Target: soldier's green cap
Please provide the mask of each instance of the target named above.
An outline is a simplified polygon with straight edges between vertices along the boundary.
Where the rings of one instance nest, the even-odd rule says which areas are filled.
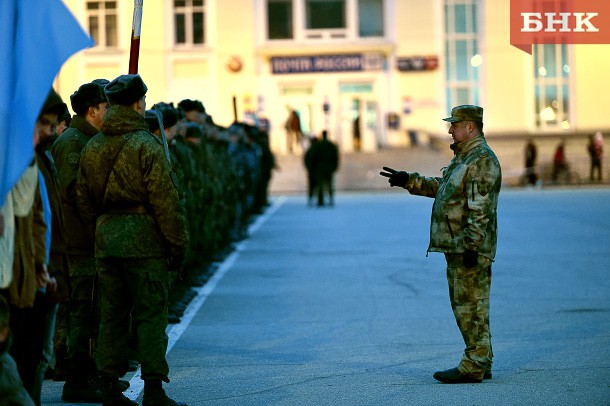
[[[143,97],[147,91],[147,87],[143,81],[139,74],[129,74],[127,75],[122,75],[116,78],[106,85],[104,90],[110,104],[117,104],[129,106]]]
[[[483,122],[483,108],[478,106],[472,105],[461,105],[453,108],[451,112],[451,117],[445,118],[443,120],[451,123],[463,121]]]
[[[96,83],[86,83],[80,86],[79,89],[70,96],[71,106],[74,112],[80,115],[85,113],[89,107],[94,106],[107,101],[103,88],[103,87]]]

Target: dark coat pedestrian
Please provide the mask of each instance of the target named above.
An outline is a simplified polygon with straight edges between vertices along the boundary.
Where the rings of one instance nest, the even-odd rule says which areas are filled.
[[[334,206],[334,175],[339,167],[339,153],[336,144],[328,139],[328,135],[326,129],[322,133],[322,139],[312,145],[310,149],[311,153],[309,160],[314,176],[314,180],[317,197],[317,206],[324,206],[326,196],[330,206]]]
[[[533,140],[529,139],[526,145],[524,153],[525,161],[525,175],[527,184],[531,185],[535,185],[538,179],[538,176],[536,171],[537,155],[537,148]]]

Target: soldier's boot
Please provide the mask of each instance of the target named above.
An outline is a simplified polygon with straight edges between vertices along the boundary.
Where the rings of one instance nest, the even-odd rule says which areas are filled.
[[[100,403],[102,400],[102,393],[99,389],[98,381],[91,375],[85,374],[81,377],[73,376],[68,377],[61,394],[61,401],[73,403]]]
[[[138,406],[138,403],[129,399],[122,393],[118,378],[116,377],[111,377],[105,376],[101,378],[102,384],[102,406]]]
[[[162,387],[162,384],[160,380],[145,380],[144,393],[143,397],[142,406],[188,406],[184,403],[178,402],[168,397]]]

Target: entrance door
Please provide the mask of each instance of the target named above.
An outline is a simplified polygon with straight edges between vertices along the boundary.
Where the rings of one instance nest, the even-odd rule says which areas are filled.
[[[340,84],[340,129],[341,135],[337,137],[340,142],[341,149],[347,152],[367,152],[376,151],[379,146],[381,124],[378,103],[373,96],[373,84],[368,83],[346,83]]]

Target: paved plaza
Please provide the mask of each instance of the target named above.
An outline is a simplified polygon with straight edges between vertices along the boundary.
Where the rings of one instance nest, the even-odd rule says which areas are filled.
[[[273,205],[251,226],[251,237],[239,244],[193,300],[181,324],[169,326],[171,382],[166,388],[171,396],[192,405],[610,405],[610,401],[610,195],[609,189],[541,190],[504,190],[499,202],[499,249],[493,272],[491,319],[495,360],[492,379],[479,384],[445,385],[432,379],[432,372],[457,365],[464,347],[450,309],[442,255],[433,253],[426,257],[431,199],[414,197],[395,188],[383,193],[339,194],[335,208],[307,208],[304,196],[274,196]],[[60,405],[61,383],[45,381],[43,404]],[[140,401],[142,385],[137,375],[131,378],[129,396]]]

